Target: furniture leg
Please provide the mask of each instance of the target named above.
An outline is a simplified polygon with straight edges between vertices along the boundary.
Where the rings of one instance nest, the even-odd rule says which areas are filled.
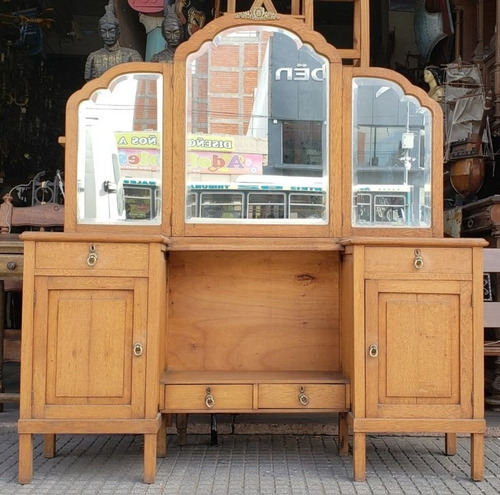
[[[157,457],[166,457],[167,449],[167,436],[166,431],[168,420],[169,420],[168,415],[162,413],[162,418],[160,428],[157,434]]]
[[[156,449],[157,445],[157,434],[144,434],[144,483],[150,484],[154,483],[156,474],[156,457],[157,453]]]
[[[187,444],[187,434],[188,414],[177,414],[176,417],[177,439],[177,444],[180,446]]]
[[[475,481],[482,481],[484,478],[484,434],[480,433],[471,434],[471,443],[470,447],[471,453],[471,478]]]
[[[338,420],[338,427],[339,449],[339,456],[347,456],[349,451],[348,434],[347,413],[339,413]]]
[[[455,455],[457,451],[457,437],[456,433],[446,433],[445,436],[445,452],[447,456]]]
[[[44,437],[44,457],[47,458],[54,458],[56,454],[56,435],[54,434],[45,434]]]
[[[366,477],[366,433],[353,433],[353,475],[354,481],[365,481]]]
[[[30,483],[32,481],[33,471],[33,441],[32,434],[19,434],[19,483],[22,484]]]

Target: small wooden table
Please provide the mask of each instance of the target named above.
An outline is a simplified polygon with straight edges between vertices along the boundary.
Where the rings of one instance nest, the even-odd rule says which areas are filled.
[[[6,393],[4,387],[3,371],[4,349],[5,313],[5,297],[4,280],[8,279],[22,280],[23,272],[23,243],[17,234],[0,234],[0,412],[3,412],[3,403],[8,402],[15,402],[19,401],[19,393]]]

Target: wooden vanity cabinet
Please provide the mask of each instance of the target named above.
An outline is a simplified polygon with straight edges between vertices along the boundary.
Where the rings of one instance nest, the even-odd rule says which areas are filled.
[[[70,433],[132,433],[144,435],[145,451],[144,481],[154,481],[157,438],[163,424],[158,409],[157,384],[164,357],[160,350],[163,337],[166,266],[165,261],[165,245],[159,235],[155,238],[98,236],[85,237],[68,234],[36,234],[35,238],[25,235],[25,286],[23,334],[23,356],[31,358],[23,361],[19,428],[20,438],[20,483],[30,482],[32,474],[32,434],[46,434],[46,456],[55,456],[55,434]]]
[[[343,256],[343,288],[359,295],[352,297],[348,296],[343,308],[342,334],[346,336],[344,351],[347,366],[345,371],[353,383],[352,406],[348,419],[353,432],[354,454],[354,479],[365,480],[365,435],[371,433],[429,432],[446,433],[446,450],[449,455],[456,452],[456,433],[471,433],[471,478],[480,481],[483,476],[483,437],[485,428],[482,372],[483,360],[480,333],[476,331],[482,320],[481,280],[475,275],[482,267],[482,240],[399,240],[395,242],[371,239],[354,239],[345,242],[346,250]]]
[[[20,433],[20,482],[27,483],[32,476],[32,434],[46,434],[46,455],[54,455],[55,433],[132,433],[145,435],[144,481],[154,482],[156,453],[165,454],[165,421],[170,414],[263,413],[338,414],[340,454],[348,453],[348,423],[354,437],[354,478],[364,480],[366,433],[446,432],[446,452],[453,453],[457,433],[472,433],[472,479],[483,477],[482,276],[481,241],[442,239],[442,114],[439,104],[400,75],[386,69],[344,66],[339,51],[301,21],[260,9],[216,18],[178,47],[172,64],[134,63],[116,66],[72,95],[67,105],[65,233],[24,233],[25,248]]]

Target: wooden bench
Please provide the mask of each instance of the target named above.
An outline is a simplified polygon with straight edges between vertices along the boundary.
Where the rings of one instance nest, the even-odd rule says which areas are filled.
[[[3,197],[3,202],[0,206],[0,233],[5,234],[10,233],[13,227],[35,228],[43,231],[48,228],[62,228],[64,224],[64,206],[57,203],[48,203],[25,207],[17,207],[12,204],[13,197],[6,193]]]

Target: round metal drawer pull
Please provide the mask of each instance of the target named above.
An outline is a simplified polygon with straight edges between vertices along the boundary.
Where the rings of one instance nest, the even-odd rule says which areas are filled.
[[[140,357],[143,353],[143,347],[141,343],[138,342],[134,344],[133,352],[136,357]]]
[[[373,344],[369,346],[369,348],[368,352],[370,357],[375,358],[378,356],[378,346],[375,344]]]
[[[309,399],[305,392],[305,387],[301,386],[299,390],[299,392],[298,399],[302,406],[307,406],[309,403]]]
[[[206,390],[205,403],[207,407],[207,408],[212,409],[215,405],[215,399],[211,392],[211,387],[207,387]]]
[[[414,254],[414,265],[417,270],[419,270],[424,267],[424,262],[422,257],[420,249],[415,249]]]
[[[6,268],[11,271],[15,270],[17,266],[16,262],[12,261],[8,261],[6,265]]]
[[[95,249],[95,245],[91,244],[89,247],[89,254],[87,258],[87,264],[92,267],[97,263],[97,254]]]

